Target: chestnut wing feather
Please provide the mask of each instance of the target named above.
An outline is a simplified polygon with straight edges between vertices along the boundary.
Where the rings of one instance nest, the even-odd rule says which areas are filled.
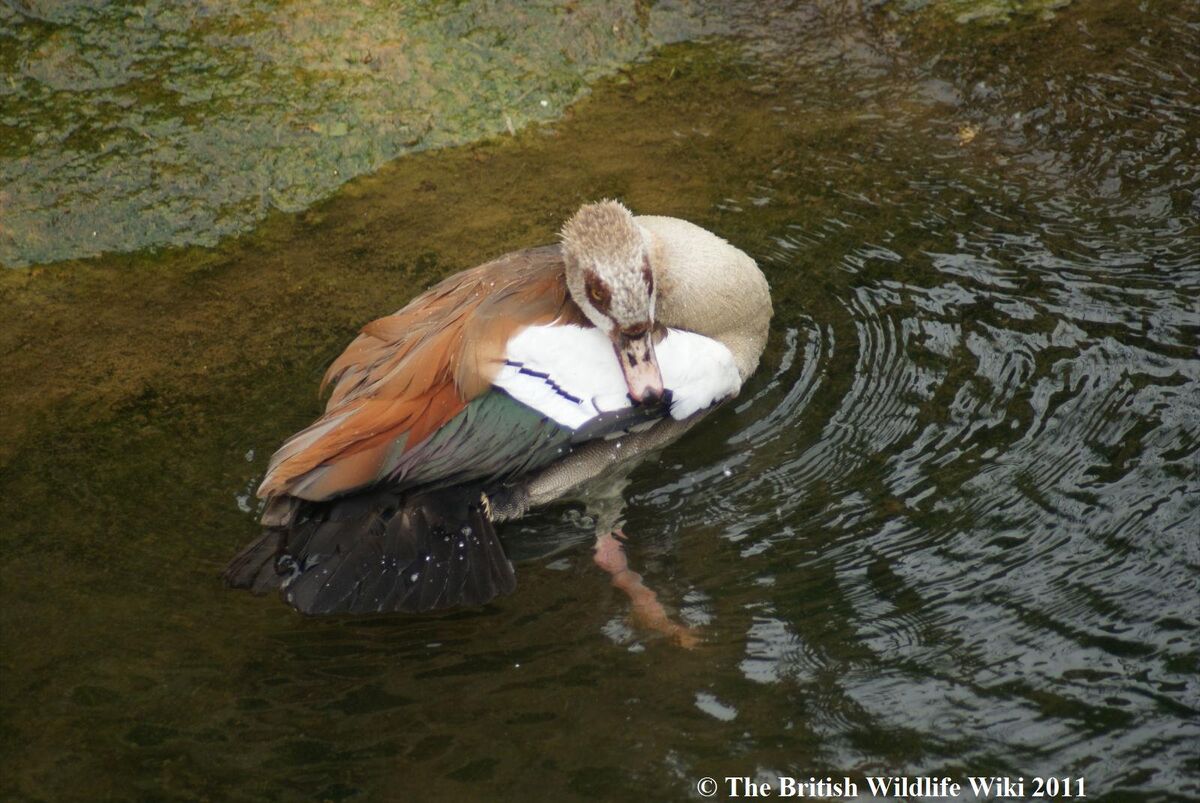
[[[258,494],[265,499],[285,495],[312,500],[331,499],[386,478],[400,462],[412,462],[420,445],[463,413],[471,402],[489,392],[492,380],[504,362],[505,346],[514,333],[527,326],[558,322],[584,324],[583,317],[567,293],[559,246],[548,246],[513,253],[456,275],[431,288],[395,314],[370,323],[330,367],[322,385],[334,384],[323,416],[290,439],[274,454]]]

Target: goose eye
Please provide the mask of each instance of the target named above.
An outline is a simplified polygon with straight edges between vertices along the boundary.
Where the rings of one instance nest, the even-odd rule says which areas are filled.
[[[607,285],[596,275],[589,273],[586,277],[585,287],[587,296],[590,302],[599,310],[603,312],[607,312],[611,299],[611,292]]]

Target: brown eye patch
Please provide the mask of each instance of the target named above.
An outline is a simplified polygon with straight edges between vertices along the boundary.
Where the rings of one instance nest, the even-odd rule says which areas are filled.
[[[608,312],[611,302],[611,291],[607,284],[595,274],[589,271],[585,275],[585,288],[590,301],[594,304],[599,311],[604,312]]]
[[[643,258],[642,273],[648,292],[653,293],[654,289],[654,278],[648,255]]]

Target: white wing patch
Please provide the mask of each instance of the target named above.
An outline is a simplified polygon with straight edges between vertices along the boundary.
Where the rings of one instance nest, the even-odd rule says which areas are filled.
[[[573,431],[601,413],[633,407],[611,341],[597,329],[566,325],[529,326],[507,341],[506,363],[492,383],[513,397]],[[672,392],[671,417],[681,420],[738,392],[741,382],[731,351],[718,341],[687,331],[669,329],[666,337],[654,347],[665,387]]]

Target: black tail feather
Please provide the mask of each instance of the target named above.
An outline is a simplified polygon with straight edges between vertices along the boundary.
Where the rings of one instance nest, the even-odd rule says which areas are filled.
[[[283,549],[283,532],[276,528],[265,529],[260,537],[249,544],[229,563],[222,576],[230,587],[247,589],[258,595],[278,587],[280,582],[275,567],[276,559]]]
[[[482,510],[479,487],[455,487],[407,497],[381,490],[323,503],[302,503],[289,523],[270,527],[231,562],[222,576],[230,586],[262,593],[278,588],[286,601],[305,614],[365,613],[398,611],[423,612],[461,606],[478,606],[515,589],[515,575],[491,522]]]

